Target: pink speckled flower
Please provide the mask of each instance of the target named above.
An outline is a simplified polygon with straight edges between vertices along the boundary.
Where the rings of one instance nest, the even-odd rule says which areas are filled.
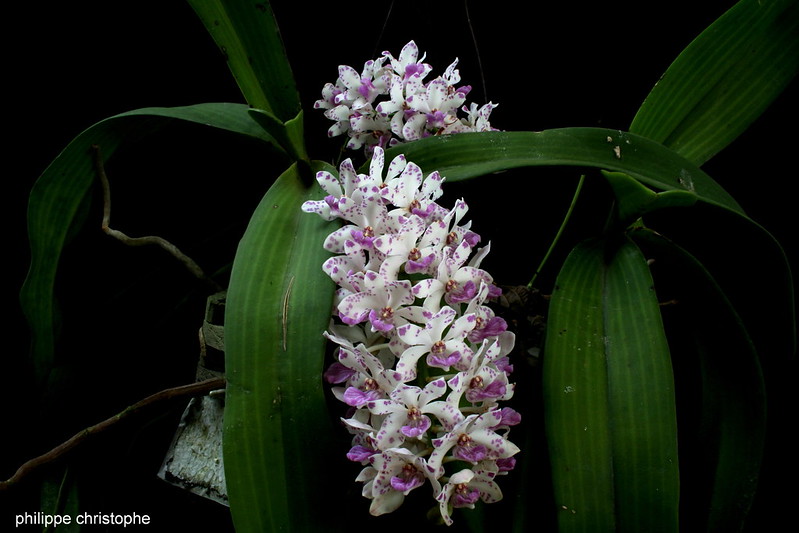
[[[372,500],[369,513],[380,515],[394,511],[410,492],[429,482],[445,523],[452,523],[451,512],[454,507],[473,507],[478,498],[489,504],[503,497],[492,477],[512,471],[518,447],[508,440],[509,429],[520,422],[518,412],[500,405],[514,396],[509,355],[515,340],[506,323],[485,304],[500,293],[489,273],[479,267],[490,247],[477,248],[480,238],[463,219],[469,207],[460,199],[451,210],[438,205],[444,179],[437,171],[427,175],[415,164],[399,155],[386,166],[384,150],[375,146],[368,174],[357,174],[349,160],[342,162],[338,176],[321,172],[316,178],[326,195],[324,200],[306,202],[302,209],[328,220],[341,219],[345,224],[327,237],[323,246],[333,254],[321,268],[337,285],[333,318],[326,336],[335,346],[336,359],[323,374],[335,398],[347,405],[348,415],[341,421],[353,437],[347,458],[364,466],[355,480],[363,483],[362,495]],[[408,86],[427,73],[412,48],[406,48],[398,59],[387,56],[392,68],[405,69]],[[373,87],[349,72],[339,99],[358,93],[368,107]],[[454,68],[447,71],[448,80],[455,82],[458,76]],[[453,473],[450,464],[459,465]]]
[[[453,474],[438,496],[441,514],[447,525],[452,525],[453,521],[451,517],[452,508],[473,508],[477,500],[481,499],[486,503],[492,503],[502,499],[502,492],[494,480],[497,471],[490,468],[484,469],[465,469]]]
[[[367,61],[360,73],[350,66],[342,65],[338,67],[338,77],[335,83],[325,83],[321,98],[315,102],[314,107],[323,110],[326,117],[335,123],[328,130],[329,137],[348,134],[347,149],[364,149],[367,156],[377,147],[383,148],[429,136],[493,130],[488,117],[497,104],[490,103],[479,107],[473,103],[466,105],[465,100],[472,87],[458,84],[461,79],[456,60],[447,67],[444,74],[429,81],[424,81],[433,68],[419,57],[419,48],[413,40],[403,47],[397,58],[387,51],[379,58]]]

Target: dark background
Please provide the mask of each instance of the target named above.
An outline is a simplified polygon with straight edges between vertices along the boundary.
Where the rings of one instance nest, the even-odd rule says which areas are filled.
[[[43,396],[32,390],[24,364],[29,340],[16,297],[29,263],[24,224],[27,195],[37,176],[74,136],[98,121],[121,112],[151,106],[167,107],[209,102],[244,102],[220,53],[187,3],[144,0],[134,3],[96,1],[15,3],[6,21],[17,33],[6,35],[6,139],[4,143],[6,226],[11,235],[6,254],[6,332],[4,374],[10,386],[3,403],[4,434],[0,477],[8,478],[18,464],[152,392],[192,381],[205,291],[158,249],[126,248],[100,232],[101,205],[96,194],[86,225],[64,252],[57,288],[63,319],[57,383]],[[357,68],[387,49],[396,55],[407,41],[414,38],[438,75],[457,56],[463,81],[474,86],[468,101],[499,103],[491,124],[505,130],[536,130],[573,126],[595,126],[626,130],[642,100],[678,53],[733,2],[709,1],[578,3],[492,1],[469,3],[469,22],[463,2],[413,2],[310,6],[302,2],[273,1],[303,101],[311,157],[328,160],[335,159],[340,144],[325,137],[329,122],[311,108],[324,83],[335,80],[339,63]],[[238,240],[255,205],[283,166],[266,148],[248,140],[198,127],[176,125],[119,153],[108,166],[114,197],[113,226],[132,235],[158,234],[172,241],[223,282]],[[71,459],[84,489],[80,499],[90,511],[150,513],[154,518],[151,530],[213,525],[229,530],[227,510],[175,489],[154,478],[183,406],[177,405],[99,438]],[[535,169],[475,183],[452,185],[448,198],[464,195],[476,227],[495,250],[484,265],[504,284],[525,284],[549,243],[576,184],[577,170]],[[745,134],[704,166],[794,257],[797,249],[792,220],[793,195],[788,193],[797,171],[788,164],[796,145],[795,82]],[[787,448],[780,418],[770,432],[766,468],[750,528],[779,524],[792,501],[777,487]],[[601,180],[589,180],[580,208],[585,220],[574,225],[539,282],[543,290],[551,285],[558,261],[576,241],[593,233],[605,214],[607,193]],[[769,299],[768,264],[755,271],[735,268],[754,258],[721,228],[710,243],[750,293]],[[778,359],[766,368],[780,415],[794,409],[788,393],[795,365]],[[0,529],[7,529],[12,512],[32,511],[35,483],[0,504]],[[485,213],[503,212],[498,220]]]

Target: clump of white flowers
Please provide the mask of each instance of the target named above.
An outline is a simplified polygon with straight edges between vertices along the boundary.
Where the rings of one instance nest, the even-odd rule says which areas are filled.
[[[433,135],[440,135],[456,133],[490,131],[489,116],[496,105],[491,102],[480,107],[473,103],[466,105],[466,97],[472,88],[467,85],[458,86],[461,79],[456,67],[458,59],[448,66],[443,75],[429,81],[424,81],[433,68],[424,62],[424,55],[418,59],[419,49],[412,40],[403,47],[398,58],[385,51],[380,58],[367,61],[360,73],[350,66],[342,65],[338,68],[339,76],[335,83],[324,84],[322,99],[315,101],[314,108],[325,110],[325,116],[336,123],[327,130],[330,137],[346,134],[350,137],[346,147],[350,149],[364,148],[368,156],[376,146],[383,148]],[[460,110],[465,116],[457,116]]]
[[[485,303],[502,293],[489,273],[479,267],[490,247],[479,248],[480,236],[463,220],[468,208],[462,199],[449,209],[437,204],[444,178],[435,171],[425,177],[421,169],[401,154],[391,161],[384,175],[384,150],[375,145],[368,174],[358,174],[348,158],[340,166],[338,175],[321,171],[315,177],[326,194],[323,200],[306,202],[302,209],[328,220],[341,219],[344,224],[329,235],[323,246],[334,254],[322,267],[337,285],[333,317],[326,335],[336,346],[336,361],[324,372],[335,396],[350,408],[342,423],[352,435],[352,447],[346,457],[364,466],[355,480],[363,483],[362,495],[371,500],[370,513],[376,516],[396,510],[412,490],[429,484],[445,523],[452,524],[452,508],[473,506],[479,499],[489,504],[503,498],[496,479],[514,468],[518,447],[507,439],[511,427],[521,422],[518,412],[500,405],[515,393],[509,377],[513,369],[508,357],[516,337]],[[404,49],[399,62],[390,57],[392,68],[420,78],[427,68],[415,62],[415,54]],[[343,100],[369,106],[371,93],[353,85],[342,90]],[[396,122],[409,132],[419,126],[404,112]],[[388,85],[405,81],[382,75],[376,78]],[[401,95],[414,96],[422,93],[403,90]]]

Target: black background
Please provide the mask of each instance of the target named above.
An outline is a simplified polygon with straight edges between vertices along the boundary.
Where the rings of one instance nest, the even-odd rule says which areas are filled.
[[[108,116],[142,107],[244,101],[220,53],[187,3],[144,0],[134,3],[96,1],[21,3],[11,6],[6,37],[4,176],[6,290],[4,382],[11,385],[3,400],[4,450],[0,464],[0,477],[9,477],[16,465],[154,391],[192,381],[197,352],[196,332],[202,318],[205,291],[158,250],[125,248],[99,231],[101,205],[93,202],[87,224],[64,252],[57,288],[64,326],[59,344],[60,382],[40,400],[24,370],[28,339],[16,296],[29,263],[24,224],[27,195],[36,178],[67,143],[84,129]],[[732,3],[716,1],[577,3],[491,1],[469,3],[469,21],[463,2],[409,1],[392,5],[388,2],[313,5],[301,2],[273,1],[302,98],[311,157],[333,161],[340,145],[326,138],[327,120],[310,108],[325,82],[335,80],[339,63],[359,68],[386,48],[396,55],[407,41],[414,38],[438,75],[457,56],[463,81],[475,87],[468,101],[498,103],[491,124],[505,130],[536,130],[573,126],[595,126],[626,130],[647,93],[679,52]],[[114,197],[113,225],[132,235],[159,234],[175,243],[221,280],[249,215],[282,166],[268,150],[254,142],[202,128],[177,125],[120,153],[108,166]],[[179,404],[153,418],[139,420],[86,447],[73,457],[85,488],[81,499],[90,511],[150,513],[154,518],[150,531],[214,524],[219,530],[231,529],[226,509],[176,490],[154,478],[182,408]],[[576,170],[539,169],[452,187],[451,198],[464,195],[476,227],[495,250],[484,265],[506,284],[525,284],[555,231],[576,183]],[[745,134],[703,167],[795,256],[797,244],[792,221],[796,114],[793,109],[796,81]],[[771,430],[762,491],[755,504],[750,530],[780,524],[792,501],[777,486],[786,467],[783,418]],[[558,261],[574,242],[592,233],[604,215],[606,191],[600,180],[590,180],[580,205],[585,221],[575,224],[541,280],[543,289],[552,283]],[[777,393],[769,400],[790,413],[790,376],[796,364],[781,361],[766,369]],[[7,530],[12,512],[34,511],[31,489],[0,503],[0,529]],[[714,239],[712,244],[733,269],[748,253],[731,238]],[[740,271],[739,284],[768,292],[767,264],[755,272]],[[331,482],[331,490],[353,484],[347,479]],[[542,524],[551,525],[552,516],[542,515]]]

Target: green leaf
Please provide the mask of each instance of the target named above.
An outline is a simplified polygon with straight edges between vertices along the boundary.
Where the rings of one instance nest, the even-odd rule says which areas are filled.
[[[227,299],[225,324],[227,389],[224,428],[224,457],[227,488],[235,526],[238,533],[273,531],[330,531],[329,516],[319,511],[323,505],[335,504],[340,497],[331,465],[337,461],[327,455],[335,446],[328,445],[334,434],[325,403],[321,380],[326,342],[323,334],[330,318],[334,285],[321,269],[321,264],[329,255],[321,245],[332,227],[319,217],[301,212],[302,202],[318,196],[317,188],[304,185],[296,164],[280,176],[264,197],[253,216],[236,253]],[[323,169],[318,163],[313,170]]]
[[[176,120],[188,121],[253,137],[269,143],[274,141],[249,115],[247,106],[240,104],[203,104],[193,106],[174,108],[147,108],[121,114],[104,120],[90,127],[74,139],[48,167],[39,178],[31,191],[28,210],[28,228],[31,251],[31,265],[20,294],[22,307],[32,331],[32,353],[38,383],[43,383],[52,363],[54,348],[54,308],[53,295],[56,269],[69,229],[78,215],[82,202],[97,177],[92,154],[92,145],[100,146],[104,159],[110,158],[121,144],[144,136]]]
[[[467,133],[450,136],[431,137],[396,147],[386,151],[388,160],[398,153],[404,153],[408,160],[415,162],[427,173],[437,170],[449,181],[472,178],[507,169],[530,166],[551,166],[560,165],[595,168],[623,172],[644,184],[658,190],[679,190],[695,193],[699,201],[718,205],[744,216],[743,210],[736,201],[702,170],[671,150],[640,136],[615,130],[596,128],[565,128],[533,132],[501,132]]]
[[[224,55],[246,101],[250,106],[267,111],[283,122],[293,119],[301,110],[299,96],[275,18],[269,0],[248,2],[237,0],[188,0]]]
[[[578,246],[568,257],[560,272],[551,298],[544,355],[543,384],[546,428],[550,451],[555,498],[559,513],[560,531],[651,531],[678,531],[679,482],[675,394],[670,355],[648,265],[637,247],[626,239],[617,245],[602,241],[589,241]]]
[[[730,143],[752,123],[785,88],[799,69],[799,4],[794,0],[742,0],[704,31],[678,56],[645,100],[630,126],[630,131],[661,143],[699,166]]]
[[[740,317],[710,272],[688,251],[653,231],[642,228],[631,232],[631,236],[654,260],[659,273],[655,278],[673,285],[671,296],[676,300],[676,304],[668,306],[668,319],[674,324],[671,342],[679,347],[680,360],[675,364],[684,369],[677,375],[689,384],[697,380],[700,390],[694,391],[684,384],[681,389],[689,393],[688,398],[699,398],[698,402],[686,400],[687,408],[683,417],[692,423],[681,426],[681,441],[684,449],[692,453],[691,464],[683,473],[684,509],[691,517],[692,529],[725,532],[740,531],[754,498],[762,461],[766,434],[766,391],[758,354]],[[682,427],[697,425],[699,431],[692,432]]]
[[[610,184],[616,197],[616,218],[621,228],[628,226],[645,214],[661,209],[672,207],[685,207],[694,205],[697,200],[697,196],[688,191],[682,190],[673,190],[656,193],[627,174],[616,172],[601,171]]]
[[[782,283],[780,292],[785,302],[769,316],[777,318],[780,324],[779,333],[786,338],[786,351],[795,352],[795,308],[790,267],[782,247],[770,233],[748,217],[738,203],[709,176],[695,165],[668,148],[634,134],[599,128],[566,128],[532,132],[504,132],[466,133],[453,136],[431,137],[396,147],[387,151],[387,159],[401,152],[428,173],[438,169],[448,181],[470,179],[516,167],[562,165],[594,168],[623,173],[653,190],[671,191],[659,199],[660,206],[689,204],[688,194],[695,194],[698,206],[723,209],[712,213],[713,219],[722,219],[736,225],[736,231],[742,231],[748,246],[757,246],[763,255],[762,260]],[[642,200],[650,194],[640,189],[628,199]],[[642,206],[634,203],[624,207],[628,217]],[[697,234],[702,228],[692,229]]]
[[[304,134],[303,112],[301,111],[295,118],[284,123],[278,120],[275,116],[268,112],[258,109],[251,109],[250,113],[253,119],[261,125],[269,134],[273,136],[278,143],[289,155],[294,160],[308,162],[310,161],[305,147]]]
[[[70,522],[58,524],[57,526],[51,525],[42,529],[43,533],[53,533],[54,531],[70,533],[79,533],[82,529],[75,519],[80,512],[80,489],[76,477],[69,466],[49,473],[42,480],[40,492],[40,509],[43,515],[66,517],[70,517]]]

